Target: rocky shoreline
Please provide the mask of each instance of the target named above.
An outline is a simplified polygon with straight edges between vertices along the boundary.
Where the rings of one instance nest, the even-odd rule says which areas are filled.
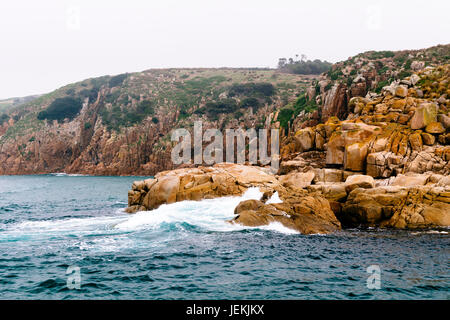
[[[345,121],[333,116],[327,117],[324,122],[309,126],[305,121],[299,129],[290,128],[291,133],[283,139],[281,149],[281,163],[278,175],[272,175],[267,168],[224,163],[209,167],[187,168],[158,173],[154,179],[134,183],[128,196],[129,212],[154,209],[160,205],[185,200],[198,200],[215,197],[239,195],[251,187],[259,187],[264,194],[263,199],[242,202],[235,209],[236,217],[230,222],[250,226],[258,226],[276,222],[305,234],[334,232],[344,227],[372,227],[406,229],[449,228],[450,224],[450,144],[449,88],[450,64],[435,67],[428,67],[400,81],[393,82],[378,94],[370,93],[363,97],[350,98],[347,108],[348,113]],[[282,203],[265,203],[275,191],[279,196]]]
[[[408,174],[398,176],[388,182],[365,175],[350,175],[343,181],[336,181],[344,176],[342,170],[334,169],[324,169],[302,173],[297,172],[279,176],[273,175],[263,168],[227,163],[223,163],[210,167],[188,168],[162,172],[156,175],[154,179],[135,182],[129,192],[127,212],[151,210],[163,205],[185,200],[197,200],[214,198],[224,196],[241,196],[249,187],[258,187],[265,194],[261,200],[247,200],[240,203],[235,209],[235,218],[229,222],[250,226],[261,226],[274,222],[278,222],[303,234],[331,233],[345,227],[374,227],[404,229],[444,228],[450,226],[450,180],[448,176],[440,176],[433,174]],[[282,203],[265,203],[277,191]]]

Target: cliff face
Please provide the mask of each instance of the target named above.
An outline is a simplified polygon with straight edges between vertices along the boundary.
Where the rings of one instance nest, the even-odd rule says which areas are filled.
[[[274,70],[250,69],[171,69],[167,70],[151,70],[139,73],[92,79],[71,85],[9,110],[0,124],[0,174],[29,174],[59,172],[105,175],[153,175],[160,171],[173,168],[170,156],[172,145],[170,137],[173,128],[184,128],[191,129],[194,121],[202,119],[204,128],[255,128],[269,126],[275,110],[292,101],[311,84],[311,77],[279,73]],[[50,119],[50,108],[56,100],[68,97],[81,100],[82,107],[74,118]]]

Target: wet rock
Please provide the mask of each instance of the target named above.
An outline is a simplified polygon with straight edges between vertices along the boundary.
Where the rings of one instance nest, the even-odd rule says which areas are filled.
[[[333,212],[328,201],[322,197],[318,196],[309,196],[305,194],[297,194],[283,203],[266,205],[260,201],[252,200],[243,201],[236,207],[235,211],[236,217],[230,223],[239,224],[254,227],[262,226],[277,222],[288,228],[295,230],[303,234],[325,234],[334,232],[340,229],[340,224]]]

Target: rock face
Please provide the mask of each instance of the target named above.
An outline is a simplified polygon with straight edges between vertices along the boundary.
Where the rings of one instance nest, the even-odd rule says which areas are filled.
[[[329,116],[326,122],[297,130],[292,136],[285,139],[281,152],[282,158],[280,175],[295,171],[304,172],[318,168],[328,167],[370,176],[379,179],[409,173],[422,173],[430,171],[445,175],[450,174],[449,155],[450,151],[449,115],[450,100],[446,98],[450,80],[450,65],[447,64],[422,71],[400,82],[394,82],[379,94],[372,94],[365,97],[354,97],[349,100],[347,119]],[[314,152],[316,161],[306,161],[307,157]],[[422,94],[418,95],[419,89]]]
[[[281,175],[279,179],[283,186],[290,188],[297,189],[301,189],[305,188],[310,185],[315,177],[315,173],[313,171],[309,171],[309,172],[302,173],[298,172],[294,172],[287,175],[282,176]]]

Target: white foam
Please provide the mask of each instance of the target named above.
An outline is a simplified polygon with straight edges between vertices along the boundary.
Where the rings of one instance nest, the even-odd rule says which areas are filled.
[[[126,221],[116,225],[116,228],[124,230],[130,230],[146,228],[156,228],[165,223],[187,223],[191,225],[214,231],[230,231],[243,228],[226,222],[234,217],[234,209],[241,201],[254,199],[259,200],[262,196],[262,192],[257,188],[250,188],[241,197],[226,197],[196,201],[184,201],[171,204],[165,204],[154,210],[150,211],[139,212],[132,216]]]
[[[260,229],[273,231],[285,234],[299,234],[301,233],[293,229],[286,227],[282,224],[279,222],[271,222],[269,225],[257,227],[253,227],[253,229]]]
[[[243,200],[260,200],[263,194],[258,188],[249,188],[242,196],[226,197],[196,201],[185,201],[162,205],[157,210],[138,212],[132,215],[125,214],[122,209],[118,209],[115,215],[92,217],[37,221],[24,221],[19,223],[8,225],[7,229],[1,234],[0,239],[9,240],[16,238],[25,238],[40,239],[55,236],[78,235],[111,234],[116,235],[135,231],[148,230],[158,230],[172,232],[174,227],[179,231],[183,229],[188,225],[209,231],[224,232],[236,231],[246,229],[256,229],[269,230],[286,234],[293,234],[297,231],[285,227],[280,223],[272,223],[266,226],[253,228],[227,222],[235,218],[234,209]],[[275,194],[271,198],[274,204],[280,198]]]
[[[80,235],[88,235],[109,233],[114,230],[113,226],[120,222],[124,221],[127,217],[122,214],[119,216],[106,216],[83,218],[74,218],[54,220],[34,221],[25,221],[15,224],[8,225],[5,231],[0,234],[0,240],[9,240],[25,238],[36,239],[36,240],[55,236]]]
[[[88,176],[90,175],[80,174],[70,174],[63,172],[59,172],[61,173],[50,173],[50,175],[58,177],[79,177]]]
[[[283,202],[279,197],[278,191],[277,193],[276,191],[266,203],[267,204],[272,204],[281,203]]]

